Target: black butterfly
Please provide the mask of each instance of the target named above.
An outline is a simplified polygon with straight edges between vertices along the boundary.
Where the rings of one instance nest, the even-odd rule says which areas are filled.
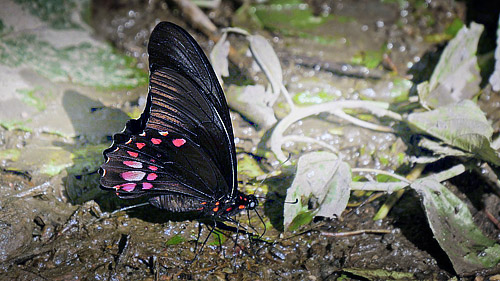
[[[115,191],[118,196],[125,199],[147,196],[149,203],[168,212],[193,214],[196,219],[202,218],[217,221],[234,221],[231,217],[243,209],[252,210],[257,206],[258,202],[255,196],[242,194],[237,188],[237,164],[233,133],[228,107],[224,94],[211,65],[201,48],[187,32],[173,23],[161,22],[156,26],[151,35],[148,47],[150,74],[149,90],[146,107],[140,118],[128,121],[123,132],[115,135],[113,145],[104,151],[105,162],[99,170],[101,176],[100,183],[102,189]]]

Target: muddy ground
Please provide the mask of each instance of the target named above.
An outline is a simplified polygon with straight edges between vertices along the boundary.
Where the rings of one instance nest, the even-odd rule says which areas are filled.
[[[294,232],[283,232],[283,204],[287,188],[293,180],[293,170],[285,170],[280,175],[268,177],[264,182],[240,175],[241,189],[261,197],[257,210],[264,218],[266,228],[265,235],[258,239],[228,231],[211,235],[202,252],[197,251],[210,230],[203,224],[199,238],[199,222],[179,220],[175,215],[163,213],[150,206],[114,213],[110,213],[129,204],[98,190],[98,176],[95,169],[81,174],[73,174],[71,167],[56,175],[49,176],[31,171],[9,169],[8,164],[0,173],[0,229],[0,280],[338,280],[365,280],[353,269],[364,269],[406,274],[393,279],[446,280],[456,276],[451,263],[434,239],[417,195],[408,190],[385,219],[374,221],[373,216],[388,196],[382,196],[372,201],[365,201],[366,195],[351,198],[353,205],[338,220],[318,219]],[[315,91],[320,88],[342,99],[360,99],[360,88],[376,87],[388,73],[421,81],[428,78],[430,65],[435,62],[444,43],[422,40],[428,35],[443,33],[446,26],[457,17],[466,23],[473,20],[486,24],[487,36],[494,36],[497,7],[475,6],[469,2],[440,1],[349,1],[330,0],[307,2],[314,14],[326,13],[354,20],[323,26],[324,30],[336,29],[338,37],[335,45],[323,45],[306,38],[286,36],[277,30],[255,30],[271,40],[284,68],[284,79],[290,92]],[[208,53],[214,44],[185,20],[175,3],[168,1],[106,1],[92,2],[89,20],[95,37],[113,44],[118,51],[137,58],[139,68],[145,69],[147,62],[145,52],[150,30],[157,21],[170,20],[188,29]],[[318,136],[339,148],[351,166],[393,170],[403,175],[411,169],[411,164],[401,164],[387,151],[394,149],[406,153],[412,142],[391,134],[371,132],[326,116],[302,121],[291,128],[293,132],[311,136]],[[481,177],[469,171],[446,185],[468,203],[477,224],[488,237],[499,240],[500,232],[482,211],[487,210],[498,218],[500,201]],[[271,154],[261,158],[258,149],[263,132],[236,113],[232,112],[239,158],[250,154],[265,172],[280,171],[280,166]],[[119,109],[122,119],[127,119],[124,113],[143,106],[147,86],[98,94],[101,106]],[[351,56],[374,46],[392,47],[390,58],[373,70],[354,67],[346,71],[341,65],[349,65]],[[8,148],[41,139],[53,143],[64,142],[56,135],[0,128],[0,147]],[[220,8],[205,11],[219,28],[238,20],[234,13],[243,3],[222,0]],[[498,133],[500,95],[486,90],[479,100]],[[109,137],[92,137],[82,134],[70,140],[80,147],[92,144],[110,145]],[[249,217],[245,214],[235,218],[244,225],[252,224],[255,233],[264,234],[264,225],[252,211]],[[336,237],[329,234],[372,229],[387,230],[387,233],[362,233]],[[318,147],[291,144],[285,148],[297,155]],[[388,161],[380,161],[378,156],[360,153],[361,148],[387,155]],[[345,128],[341,135],[328,130],[332,122],[338,122]],[[427,167],[424,173],[454,164],[445,161]],[[64,87],[87,93],[92,92],[89,88],[62,83]],[[244,63],[231,69],[233,74],[251,66]],[[88,119],[88,128],[98,130],[99,124]],[[459,278],[472,280],[476,273]],[[477,273],[489,277],[496,272]],[[355,202],[365,202],[356,207]]]

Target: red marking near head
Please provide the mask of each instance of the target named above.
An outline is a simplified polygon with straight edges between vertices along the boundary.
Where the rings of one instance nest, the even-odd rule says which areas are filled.
[[[168,134],[168,132],[166,131],[162,131],[164,132],[160,132],[158,133],[162,136],[167,136]]]
[[[141,162],[133,161],[123,161],[123,164],[129,167],[136,168],[140,168],[138,169],[142,168],[142,164]]]
[[[238,208],[241,209],[245,209],[245,205],[239,205]]]
[[[213,212],[217,212],[219,209],[219,207],[215,207],[214,209],[213,207]]]
[[[161,139],[155,138],[151,138],[151,142],[156,145],[158,145],[163,141]]]
[[[208,203],[206,202],[202,202],[199,204],[205,205]]]
[[[230,207],[225,210],[228,212],[232,210],[233,209]]]
[[[171,142],[177,147],[179,147],[185,144],[186,142],[186,140],[184,139],[175,139]]]
[[[153,186],[151,183],[145,182],[143,183],[142,184],[142,189],[145,190],[151,189]]]
[[[127,151],[128,154],[133,157],[138,157],[138,153],[136,152],[131,151]]]
[[[159,169],[155,166],[150,165],[148,168],[151,170],[155,171]]]
[[[148,173],[147,180],[152,181],[156,179],[157,178],[157,174],[153,173],[150,173],[149,175]]]
[[[220,203],[221,202],[216,202],[215,204],[217,207]]]
[[[143,179],[146,173],[141,171],[128,171],[120,174],[123,179],[127,181],[139,181]]]
[[[147,144],[143,143],[136,143],[136,145],[138,149],[141,149]]]

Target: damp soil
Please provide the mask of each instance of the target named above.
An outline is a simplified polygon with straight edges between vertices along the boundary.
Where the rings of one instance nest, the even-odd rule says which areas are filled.
[[[260,181],[240,181],[240,188],[261,197],[257,211],[264,219],[264,224],[256,213],[242,214],[235,219],[241,222],[236,231],[219,228],[213,233],[208,225],[167,214],[150,206],[112,213],[117,209],[136,202],[121,202],[112,194],[97,191],[98,177],[96,171],[81,175],[70,174],[70,169],[58,176],[32,176],[24,172],[2,170],[0,174],[0,226],[0,280],[309,280],[364,279],[343,269],[357,268],[412,273],[408,279],[447,280],[455,275],[450,262],[433,237],[417,196],[408,191],[384,220],[373,221],[373,217],[387,196],[371,201],[353,197],[352,203],[363,202],[360,206],[349,207],[339,220],[318,219],[292,233],[282,230],[284,198],[293,178],[293,171],[285,171],[280,175],[266,179],[266,188],[259,188]],[[440,51],[439,47],[422,39],[425,35],[441,32],[450,19],[457,17],[467,21],[472,9],[467,2],[441,1],[428,1],[426,10],[375,1],[345,1],[332,0],[309,2],[315,14],[327,12],[357,19],[342,28],[349,45],[339,45],[332,49],[319,45],[307,46],[308,40],[286,38],[276,31],[259,31],[271,39],[282,61],[288,88],[315,90],[306,85],[322,83],[340,91],[345,99],[359,99],[359,85],[374,85],[389,70],[405,75],[426,68],[418,63]],[[95,36],[113,43],[117,50],[137,58],[139,67],[147,68],[145,48],[151,30],[158,21],[169,20],[187,28],[208,52],[213,44],[186,23],[178,8],[171,1],[126,1],[106,0],[93,3],[90,23],[95,30]],[[398,170],[402,175],[410,168],[397,166],[397,158],[382,162],[375,155],[391,149],[406,150],[405,142],[392,135],[376,133],[344,124],[347,129],[341,134],[330,133],[328,124],[340,121],[321,117],[316,119],[302,121],[292,127],[293,132],[317,136],[340,148],[351,166]],[[499,199],[480,178],[471,173],[461,176],[446,185],[468,203],[477,224],[487,236],[497,240],[500,233],[481,211],[487,209],[498,216]],[[278,169],[275,159],[256,156],[262,133],[236,112],[232,112],[238,154],[250,154],[268,172]],[[358,50],[375,43],[389,44],[394,50],[391,64],[372,72],[355,68],[346,73],[340,66]],[[223,0],[220,9],[208,13],[217,25],[226,27],[239,4]],[[484,110],[495,117],[495,129],[498,130],[498,93],[489,93],[479,100]],[[14,140],[37,138],[34,134],[1,130],[0,135],[3,146]],[[130,95],[117,108],[141,104],[145,92]],[[317,149],[291,144],[285,148],[297,154]],[[353,230],[387,230],[381,234],[368,231],[348,234]],[[376,151],[371,154],[360,153],[360,149]],[[83,146],[89,140],[83,139],[76,140]],[[256,235],[243,234],[243,228]],[[431,18],[436,20],[436,24],[426,23]],[[478,191],[474,186],[486,186]],[[462,276],[466,280],[473,276]]]

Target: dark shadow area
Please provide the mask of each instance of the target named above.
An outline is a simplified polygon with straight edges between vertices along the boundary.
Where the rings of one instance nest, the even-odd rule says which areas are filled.
[[[430,228],[425,214],[423,208],[417,195],[414,191],[407,191],[390,212],[389,216],[392,220],[395,227],[399,228],[404,236],[419,249],[428,253],[437,261],[438,267],[450,273],[454,273],[453,267],[446,253],[442,249],[437,241],[434,237],[431,229]]]
[[[268,187],[268,192],[266,195],[265,202],[263,203],[265,216],[268,217],[273,227],[279,231],[283,233],[284,207],[285,201],[287,190],[291,185],[294,178],[294,171],[283,171],[279,176],[267,179],[266,184]]]
[[[494,53],[496,46],[496,36],[498,23],[498,19],[500,12],[500,1],[476,0],[462,0],[466,5],[466,23],[475,22],[484,25],[484,30],[479,41],[477,53],[478,57],[478,62],[480,69],[480,74],[482,78],[482,83],[479,85],[483,88],[488,84],[488,80],[494,69]]]
[[[104,160],[102,153],[103,148],[111,145],[111,138],[113,134],[122,130],[125,124],[130,118],[122,110],[111,108],[107,108],[101,103],[73,90],[69,90],[64,93],[62,103],[64,108],[71,120],[72,125],[76,133],[75,144],[57,143],[55,144],[71,152],[74,156],[74,165],[66,169],[68,175],[63,178],[66,194],[73,204],[82,204],[91,200],[96,200],[103,210],[107,211],[119,208],[120,204],[110,199],[108,203],[107,193],[102,191],[99,187],[99,177],[97,170]],[[102,199],[103,195],[107,199]]]

